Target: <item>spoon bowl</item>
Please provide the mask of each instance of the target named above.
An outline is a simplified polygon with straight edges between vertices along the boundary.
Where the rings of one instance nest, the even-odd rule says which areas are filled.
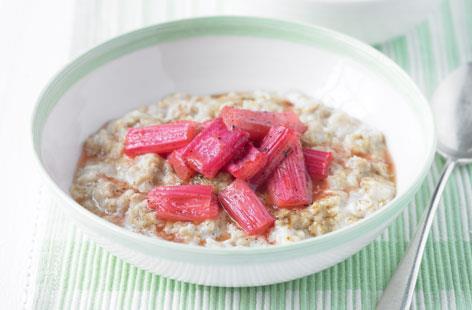
[[[450,74],[441,84],[433,95],[432,108],[436,124],[438,139],[438,152],[445,157],[461,163],[468,163],[472,162],[472,63],[469,63]]]

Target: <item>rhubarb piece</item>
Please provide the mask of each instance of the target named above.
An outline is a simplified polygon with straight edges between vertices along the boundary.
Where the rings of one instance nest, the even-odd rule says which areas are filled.
[[[279,165],[291,152],[293,144],[297,141],[298,137],[296,133],[291,129],[280,126],[276,127],[272,127],[267,135],[262,142],[260,148],[259,148],[261,152],[267,154],[267,162],[264,168],[263,168],[249,180],[249,183],[256,189],[265,183],[265,182],[273,173]]]
[[[270,179],[268,181],[267,189],[271,200],[275,205],[281,208],[288,208],[306,206],[312,203],[312,183],[310,178],[307,173],[302,148],[299,140],[294,145],[291,153],[277,168]]]
[[[332,160],[332,152],[326,152],[314,149],[304,148],[303,151],[306,165],[308,173],[314,181],[319,181],[324,179],[328,176],[329,172],[329,167]]]
[[[124,145],[124,153],[129,156],[134,156],[149,153],[159,153],[157,154],[169,153],[188,144],[197,133],[198,128],[198,124],[192,121],[178,121],[171,123],[138,128],[129,128],[127,132]]]
[[[297,132],[302,133],[306,131],[307,126],[303,124],[295,113],[291,111],[280,112],[255,111],[243,109],[238,109],[226,106],[221,110],[221,116],[228,128],[237,127],[249,133],[251,140],[258,141],[262,140],[268,133],[271,127],[278,126],[282,126],[293,129]]]
[[[250,143],[248,143],[246,152],[244,153],[242,157],[228,165],[227,170],[229,172],[236,178],[244,180],[248,180],[266,166],[267,160],[267,154],[260,151]]]
[[[149,192],[147,197],[148,201],[148,207],[156,212],[157,218],[165,220],[178,221],[195,221],[197,222],[217,218],[219,209],[217,200],[213,192],[213,187],[210,185],[181,185],[179,186],[162,186],[156,187]]]
[[[173,151],[167,158],[167,159],[169,163],[172,167],[177,175],[181,180],[186,181],[188,180],[195,175],[195,171],[188,166],[186,162],[183,158],[182,156],[186,149],[187,149],[187,145],[186,147]]]
[[[221,118],[216,118],[194,138],[182,155],[187,164],[194,170],[199,172],[208,178],[212,178],[227,164],[238,154],[248,141],[248,134],[237,128],[233,129],[228,129]]]
[[[222,205],[231,218],[249,235],[259,235],[265,233],[274,223],[275,219],[268,211],[264,205],[247,183],[241,180],[237,179],[235,181],[218,194],[219,200]]]

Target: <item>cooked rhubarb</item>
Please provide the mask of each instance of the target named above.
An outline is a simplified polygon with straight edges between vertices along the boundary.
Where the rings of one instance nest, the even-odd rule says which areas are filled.
[[[124,149],[124,153],[129,156],[134,156],[149,153],[159,153],[157,154],[169,153],[184,146],[190,142],[197,133],[198,127],[199,127],[197,123],[192,121],[178,121],[166,124],[137,128],[129,128],[125,140]]]
[[[149,208],[156,211],[157,218],[165,220],[176,221],[195,221],[197,222],[217,218],[219,209],[217,200],[213,191],[213,187],[209,185],[181,185],[179,186],[162,186],[156,187],[149,192],[147,197]]]
[[[283,208],[288,208],[306,206],[312,202],[312,183],[305,166],[304,157],[300,141],[297,141],[294,145],[291,153],[277,168],[271,177],[268,181],[267,189],[271,200],[276,206]]]
[[[248,134],[238,128],[228,129],[221,118],[216,118],[196,136],[188,146],[186,150],[183,154],[183,158],[192,169],[199,172],[208,178],[212,178],[239,153],[248,141]]]
[[[260,151],[250,143],[248,143],[245,152],[242,157],[236,160],[229,165],[228,164],[227,170],[236,178],[244,180],[248,180],[266,166],[267,160],[267,154]]]
[[[269,213],[264,205],[247,183],[241,180],[237,179],[231,184],[219,193],[219,201],[230,216],[248,235],[259,235],[264,233],[273,225],[275,220],[273,216]]]
[[[188,148],[186,147],[173,151],[167,158],[167,159],[169,163],[172,167],[177,175],[181,180],[186,181],[188,180],[195,175],[195,171],[189,167],[185,161],[182,156],[185,151]]]
[[[299,119],[297,115],[292,111],[280,112],[254,111],[245,109],[238,109],[226,106],[221,110],[221,116],[228,127],[237,127],[249,133],[252,140],[259,141],[265,137],[269,131],[271,127],[278,126],[283,126],[294,130],[300,133],[306,132],[307,127]]]
[[[297,141],[298,137],[296,133],[291,129],[280,126],[272,127],[269,132],[263,140],[259,149],[263,153],[267,154],[267,163],[262,169],[249,180],[249,183],[256,189],[265,183],[265,182],[273,173],[279,165],[291,152],[293,144]]]
[[[329,172],[329,167],[332,160],[332,156],[331,152],[327,152],[308,148],[304,148],[303,151],[306,165],[308,173],[314,181],[319,181],[324,179],[328,176]]]

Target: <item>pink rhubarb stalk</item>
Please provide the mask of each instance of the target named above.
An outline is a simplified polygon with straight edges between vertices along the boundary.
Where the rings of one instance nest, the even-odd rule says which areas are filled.
[[[262,142],[259,150],[263,153],[267,154],[267,162],[264,168],[262,169],[249,180],[249,183],[256,189],[263,185],[283,160],[288,157],[292,149],[293,144],[298,138],[297,134],[291,129],[280,126],[272,127]]]
[[[165,220],[176,221],[202,221],[218,217],[219,206],[215,195],[213,192],[213,187],[209,185],[181,185],[177,186],[162,186],[156,187],[149,192],[147,197],[148,201],[148,207],[156,212],[157,218]]]
[[[324,179],[328,177],[329,172],[329,168],[332,160],[332,153],[308,148],[304,148],[303,151],[306,165],[308,173],[314,181],[319,181]]]
[[[239,153],[248,141],[248,134],[239,129],[228,129],[221,118],[216,118],[196,136],[188,146],[182,156],[188,165],[194,170],[199,172],[208,178],[212,178]]]
[[[242,157],[236,160],[227,166],[227,170],[236,178],[244,180],[248,180],[264,168],[267,163],[267,154],[260,151],[250,143],[247,144],[246,151]]]
[[[124,153],[129,156],[135,156],[147,153],[155,153],[162,154],[169,153],[188,144],[197,133],[199,126],[196,122],[190,121],[178,121],[173,123],[137,128],[129,128],[125,138],[124,149]]]
[[[297,132],[302,133],[306,131],[307,126],[301,122],[296,114],[292,111],[280,112],[255,111],[244,109],[238,109],[226,106],[221,110],[221,116],[228,127],[237,127],[249,133],[251,140],[258,141],[262,140],[268,133],[271,127],[282,126],[292,129]]]
[[[269,180],[267,188],[271,201],[277,206],[283,208],[301,207],[311,204],[313,199],[312,186],[311,180],[307,173],[302,148],[299,140],[294,145],[292,152],[280,165]]]
[[[275,223],[275,218],[271,215],[252,189],[242,180],[237,179],[231,184],[219,193],[219,201],[230,216],[248,235],[259,235],[264,233]]]

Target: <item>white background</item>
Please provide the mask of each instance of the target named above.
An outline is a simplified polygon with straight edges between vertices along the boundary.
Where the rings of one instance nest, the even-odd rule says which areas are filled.
[[[12,1],[0,0],[0,195],[1,199],[0,242],[0,309],[14,309],[23,308],[28,282],[31,250],[34,238],[35,222],[37,214],[38,182],[35,168],[30,158],[31,150],[29,137],[31,110],[41,90],[54,73],[68,60],[72,34],[74,2],[70,0],[18,0]]]

